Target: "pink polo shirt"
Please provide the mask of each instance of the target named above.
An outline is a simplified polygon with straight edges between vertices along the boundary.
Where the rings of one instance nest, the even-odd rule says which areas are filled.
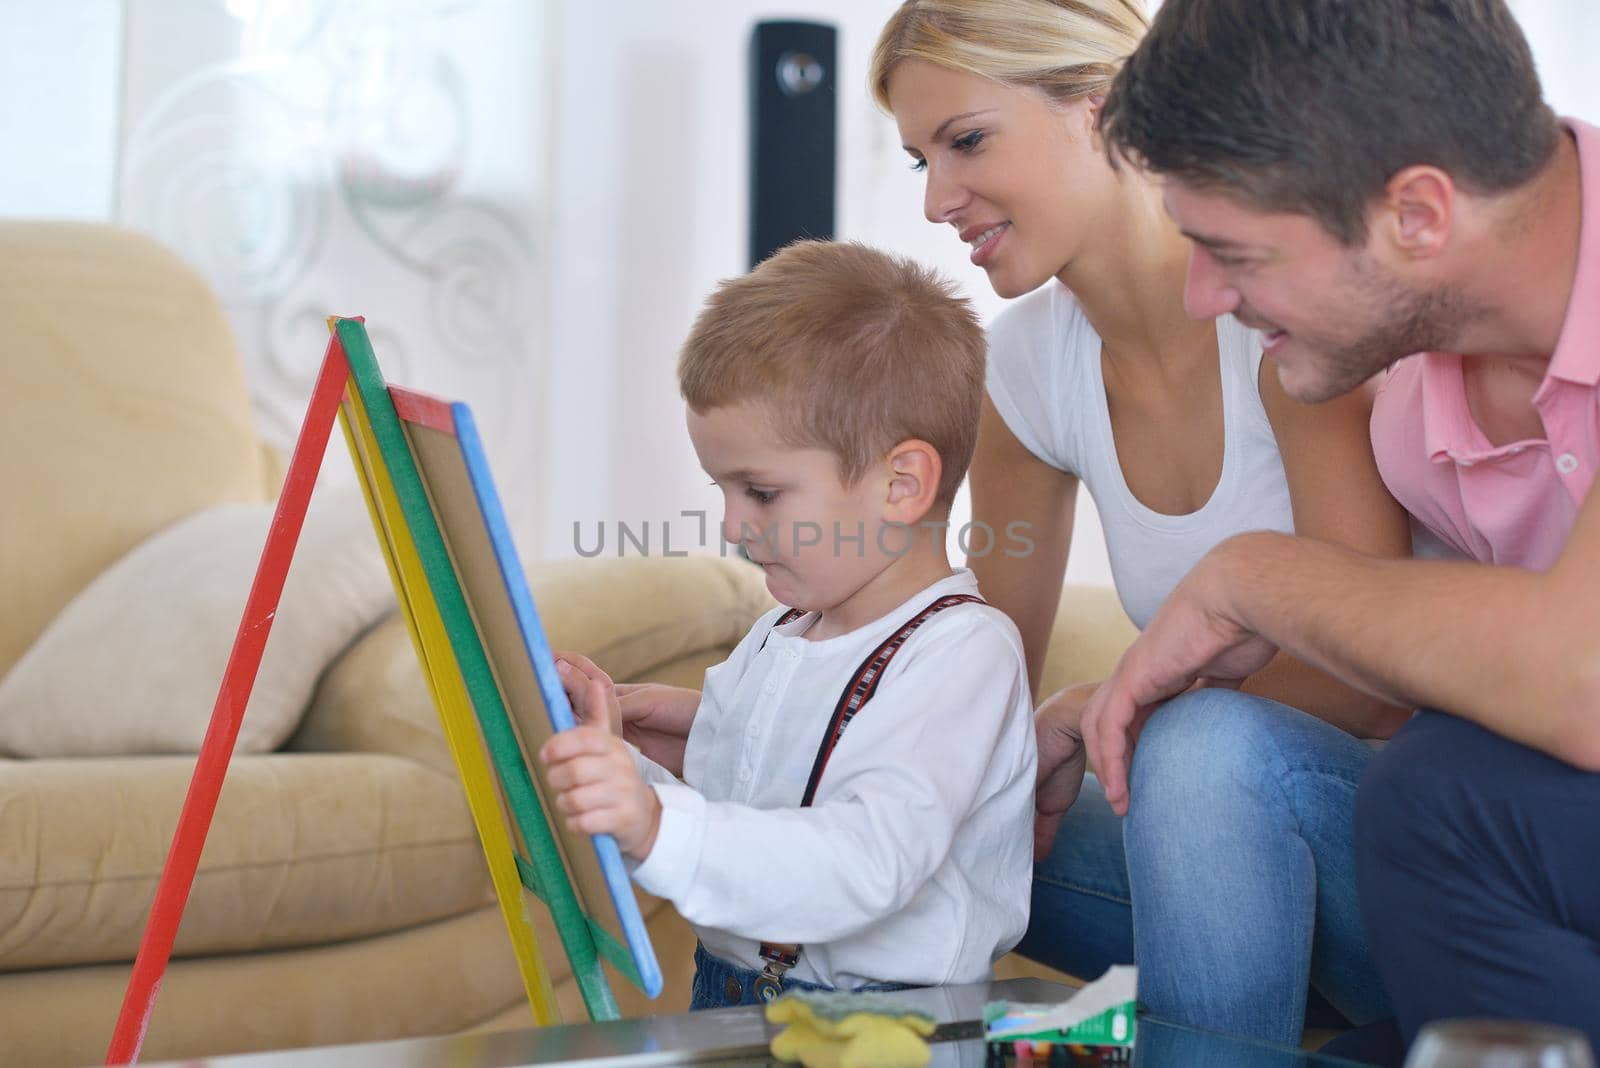
[[[1576,275],[1564,322],[1546,374],[1533,399],[1547,436],[1494,447],[1477,425],[1468,407],[1460,359],[1451,353],[1427,352],[1407,357],[1393,367],[1376,397],[1371,422],[1371,439],[1380,473],[1393,496],[1421,523],[1462,554],[1481,562],[1547,570],[1559,557],[1600,464],[1600,129],[1575,120],[1565,120],[1576,139],[1580,167],[1582,218]]]

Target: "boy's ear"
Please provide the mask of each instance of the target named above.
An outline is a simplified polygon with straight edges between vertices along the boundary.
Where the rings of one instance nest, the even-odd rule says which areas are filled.
[[[936,448],[921,439],[910,439],[897,444],[887,456],[890,478],[886,500],[886,521],[913,524],[919,522],[932,507],[937,497],[942,474],[942,461]]]

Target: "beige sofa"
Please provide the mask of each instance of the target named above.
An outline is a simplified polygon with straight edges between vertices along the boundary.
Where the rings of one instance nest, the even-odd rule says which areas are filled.
[[[368,1040],[531,1023],[475,835],[404,626],[393,616],[355,641],[325,671],[305,717],[283,751],[234,759],[145,1046],[145,1059]],[[191,270],[150,239],[104,225],[0,222],[0,521],[0,679],[79,590],[138,543],[185,516],[218,503],[271,500],[281,472],[254,432],[242,370],[216,299]],[[101,1060],[193,765],[192,756],[0,761],[0,1064],[61,1065]],[[769,603],[757,572],[735,561],[697,558],[536,563],[529,575],[553,644],[588,651],[617,677],[695,685]],[[1067,591],[1048,670],[1050,685],[1101,675],[1132,634],[1113,597],[1103,590]],[[626,1014],[684,1008],[694,938],[668,906],[647,902],[648,920],[667,979],[667,993],[654,1004],[617,985]],[[567,1018],[582,1018],[575,989],[557,958],[551,961]],[[336,441],[328,462],[343,462]]]

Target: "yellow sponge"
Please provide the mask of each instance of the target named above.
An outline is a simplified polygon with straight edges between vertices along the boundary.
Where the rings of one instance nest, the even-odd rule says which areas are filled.
[[[772,1040],[771,1051],[776,1059],[810,1068],[923,1068],[932,1057],[924,1038],[934,1032],[934,1020],[924,1013],[900,1006],[882,995],[833,992],[790,991],[766,1007],[767,1020],[789,1026]]]

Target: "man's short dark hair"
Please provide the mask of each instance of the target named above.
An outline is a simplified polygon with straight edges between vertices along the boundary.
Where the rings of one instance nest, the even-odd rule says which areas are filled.
[[[1345,245],[1364,244],[1366,208],[1398,171],[1417,164],[1438,166],[1466,191],[1486,196],[1521,186],[1539,172],[1554,152],[1560,129],[1542,94],[1528,43],[1503,0],[1165,0],[1145,38],[1115,79],[1099,119],[1109,152],[1200,187],[1231,192],[1262,209],[1308,214]]]

